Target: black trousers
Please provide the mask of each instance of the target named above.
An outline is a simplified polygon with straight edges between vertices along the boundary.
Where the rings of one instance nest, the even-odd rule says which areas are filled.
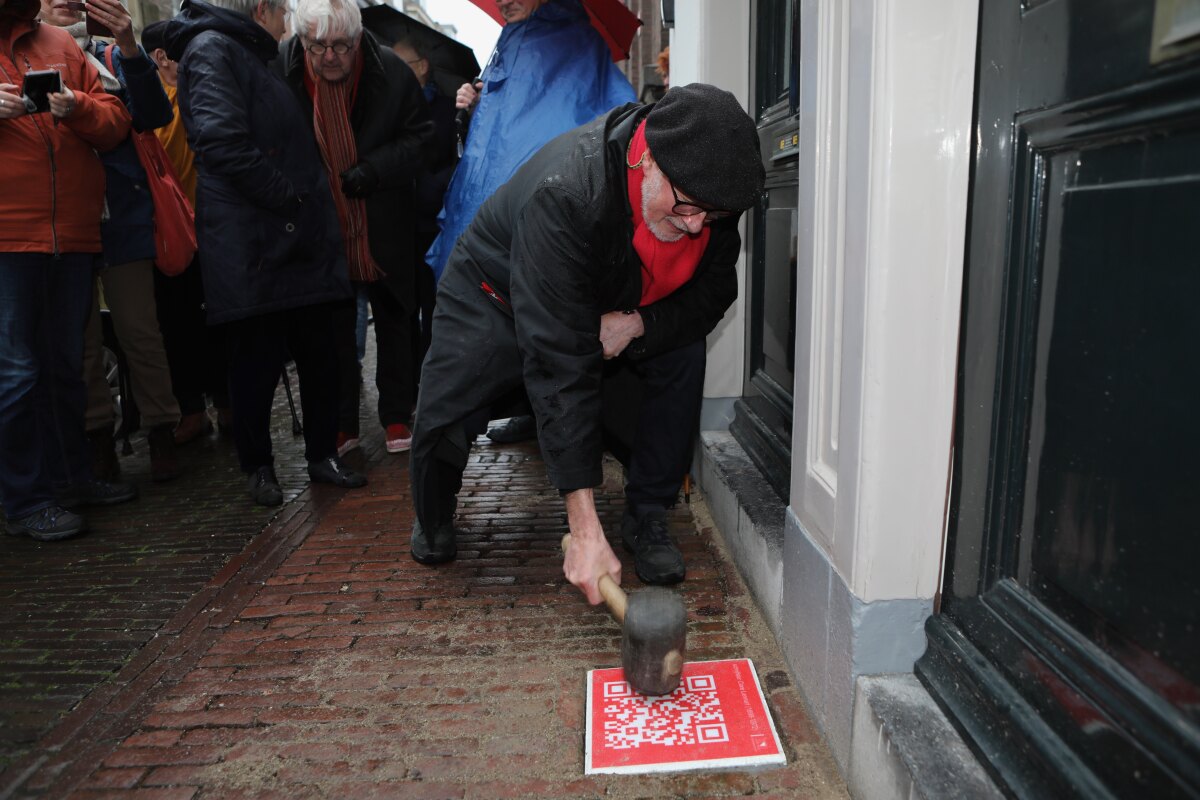
[[[305,456],[311,463],[335,454],[338,408],[338,358],[334,348],[334,303],[324,303],[261,315],[229,323],[225,326],[230,362],[230,393],[234,418],[234,437],[242,470],[248,473],[273,462],[270,422],[274,394],[285,364],[290,359],[296,363],[304,426]]]
[[[154,269],[155,294],[159,324],[168,361],[173,392],[183,415],[204,411],[206,407],[205,394],[211,395],[214,407],[229,408],[228,361],[223,326],[207,326],[205,318],[205,298],[199,261],[195,261],[181,274],[171,278]]]
[[[512,319],[494,307],[473,280],[444,276],[435,311],[432,342],[423,367],[415,420],[410,469],[416,515],[423,528],[431,530],[452,521],[471,443],[496,411],[495,406],[523,395],[521,364]],[[691,448],[698,428],[705,367],[705,341],[701,339],[671,351],[636,361],[619,356],[606,364],[603,387],[603,420],[606,437],[628,468],[627,501],[633,508],[674,506],[691,457]]]
[[[380,424],[385,428],[391,424],[408,424],[411,419],[416,389],[412,315],[382,279],[366,285],[374,323],[377,349],[376,382],[379,397],[378,414]],[[350,435],[359,434],[360,380],[354,334],[356,311],[354,301],[350,300],[343,304],[339,303],[335,309],[336,342],[339,364],[339,430]]]

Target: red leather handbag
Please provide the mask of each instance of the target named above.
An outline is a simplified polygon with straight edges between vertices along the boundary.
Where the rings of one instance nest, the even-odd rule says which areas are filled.
[[[165,149],[153,131],[139,132],[131,129],[130,135],[147,176],[147,184],[153,201],[156,254],[155,263],[159,270],[170,277],[181,274],[193,260],[197,251],[194,212]],[[105,59],[110,72],[115,75],[112,52],[114,47],[106,47]]]

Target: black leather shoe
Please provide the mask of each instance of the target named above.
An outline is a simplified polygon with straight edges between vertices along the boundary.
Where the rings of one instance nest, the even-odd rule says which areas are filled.
[[[257,504],[270,507],[281,505],[283,500],[282,491],[272,466],[266,464],[256,469],[249,477],[248,486],[250,495]]]
[[[414,560],[421,564],[432,565],[444,563],[452,560],[456,557],[457,551],[456,538],[458,533],[451,522],[434,529],[430,535],[426,535],[419,521],[415,521],[411,541],[411,553]]]
[[[11,519],[7,521],[5,532],[13,536],[27,536],[37,541],[45,542],[62,540],[78,535],[86,530],[86,521],[81,517],[57,505],[52,505],[17,519]]]
[[[357,488],[367,485],[367,480],[365,476],[350,469],[335,455],[319,461],[309,462],[308,471],[311,480],[315,482],[332,484],[345,488]]]
[[[537,433],[535,417],[529,415],[510,417],[507,421],[489,429],[486,435],[491,441],[498,443],[514,443],[536,438]]]
[[[72,485],[58,493],[58,504],[64,508],[69,509],[92,506],[106,506],[120,504],[134,499],[139,495],[135,485],[119,482],[94,479],[85,482]]]
[[[665,510],[647,511],[638,520],[627,510],[622,522],[622,540],[625,548],[634,555],[634,564],[637,575],[644,583],[654,585],[671,585],[683,580],[686,573],[684,560],[681,553],[669,536]]]

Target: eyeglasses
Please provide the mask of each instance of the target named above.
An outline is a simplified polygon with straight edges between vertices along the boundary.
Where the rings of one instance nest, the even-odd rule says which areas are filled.
[[[328,45],[318,41],[314,41],[305,44],[305,49],[314,56],[322,56],[327,50],[331,50],[338,55],[344,55],[356,47],[354,43],[338,42]]]
[[[682,216],[692,216],[704,213],[706,220],[714,220],[726,218],[734,215],[739,212],[723,209],[716,209],[703,206],[689,200],[684,200],[680,198],[673,184],[668,181],[675,202],[671,213]]]

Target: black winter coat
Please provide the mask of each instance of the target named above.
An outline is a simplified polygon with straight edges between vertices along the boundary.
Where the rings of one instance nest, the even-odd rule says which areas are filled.
[[[601,314],[639,308],[643,266],[632,244],[633,229],[625,159],[630,137],[651,107],[627,104],[550,141],[485,202],[451,254],[446,270],[467,270],[482,277],[511,303],[525,386],[539,422],[539,439],[552,483],[562,491],[598,485],[602,444],[601,379],[604,361],[599,339]],[[640,309],[646,333],[628,346],[623,354],[634,360],[669,351],[701,339],[713,330],[737,295],[736,263],[741,249],[737,215],[713,224],[709,242],[692,278],[672,294]]]
[[[432,140],[433,127],[421,89],[411,69],[392,51],[380,47],[365,30],[362,37],[363,67],[350,116],[359,162],[370,164],[379,180],[378,188],[365,198],[369,246],[376,263],[386,274],[384,283],[409,314],[416,309],[415,264],[413,239],[415,220],[415,181]],[[280,56],[270,68],[290,86],[311,131],[313,126],[313,102],[304,84],[304,49],[298,37],[292,37],[280,46]]]
[[[442,208],[446,191],[457,163],[457,134],[455,124],[456,111],[454,98],[441,94],[435,87],[433,97],[427,101],[434,127],[433,144],[435,154],[427,160],[417,180],[417,231],[436,236],[439,230],[437,217]]]
[[[350,290],[340,231],[326,175],[317,150],[310,118],[305,118],[290,89],[266,66],[277,54],[277,45],[270,35],[249,17],[196,0],[185,0],[181,14],[168,25],[165,33],[168,57],[179,61],[178,102],[198,168],[196,222],[209,325],[350,297]]]

